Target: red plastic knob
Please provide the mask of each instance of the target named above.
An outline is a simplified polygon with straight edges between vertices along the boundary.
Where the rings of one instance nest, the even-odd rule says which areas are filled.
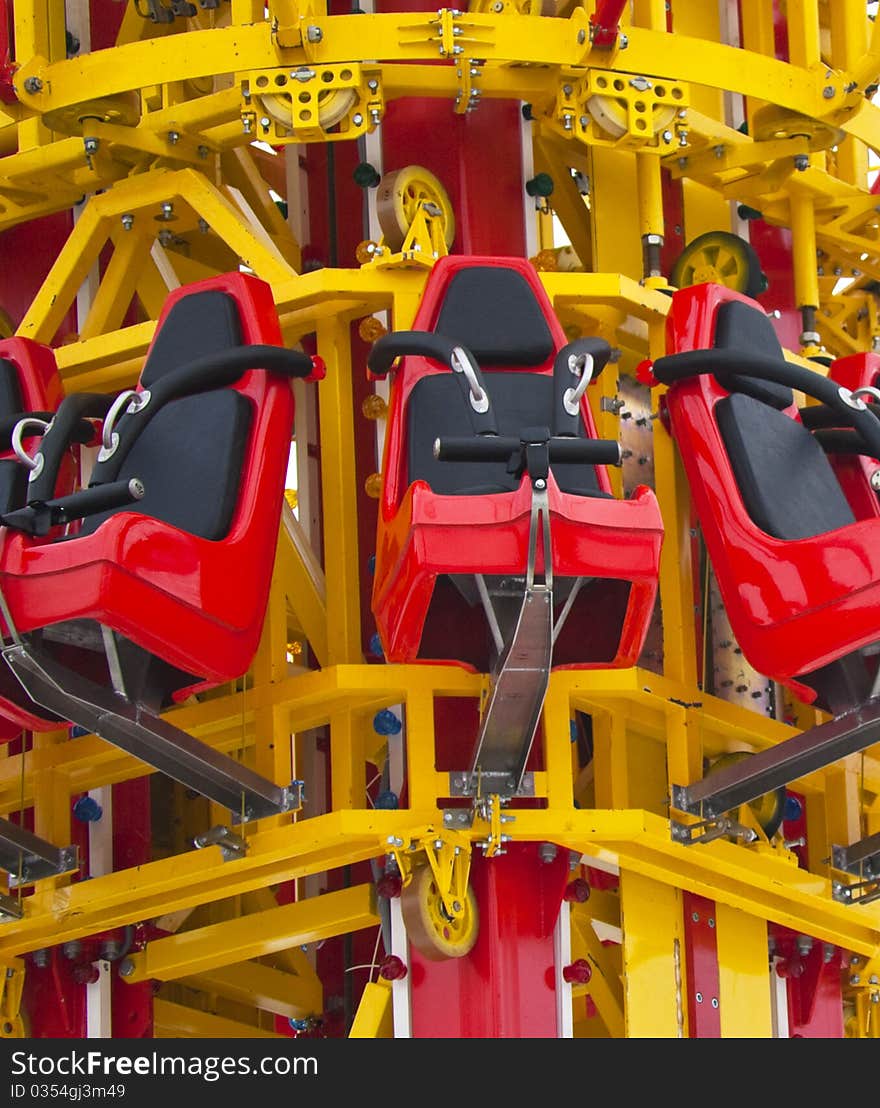
[[[566,887],[563,895],[565,901],[576,903],[584,903],[590,898],[590,885],[584,878],[576,878],[569,882]]]
[[[645,359],[638,364],[635,371],[636,379],[640,383],[649,387],[656,387],[659,383],[653,373],[653,361],[650,359]]]
[[[592,969],[589,963],[584,959],[577,959],[572,963],[564,967],[562,972],[563,978],[567,983],[576,984],[585,984],[589,982],[592,976]]]
[[[400,875],[395,873],[386,873],[381,877],[377,883],[377,896],[385,898],[392,899],[400,896],[402,885],[402,879]]]
[[[406,966],[399,957],[392,955],[388,955],[381,963],[379,969],[379,975],[383,978],[391,981],[403,979],[407,974],[408,970]]]

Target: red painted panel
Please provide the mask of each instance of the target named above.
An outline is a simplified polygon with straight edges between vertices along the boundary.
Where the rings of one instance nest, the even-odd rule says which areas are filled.
[[[470,876],[480,913],[480,927],[476,945],[467,957],[439,962],[428,961],[411,948],[409,962],[412,1002],[412,1033],[414,1038],[556,1038],[557,1025],[553,933],[569,871],[567,850],[559,849],[553,862],[545,863],[538,858],[538,844],[509,844],[507,854],[489,860],[475,854]]]
[[[717,949],[717,934],[715,924],[715,901],[686,892],[683,897],[685,950],[687,971],[687,995],[689,1038],[721,1038],[719,973]]]

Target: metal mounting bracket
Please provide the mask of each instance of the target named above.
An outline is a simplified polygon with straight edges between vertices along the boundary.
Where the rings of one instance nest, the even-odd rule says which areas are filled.
[[[671,792],[672,807],[679,811],[702,816],[706,820],[713,819],[796,779],[823,768],[850,754],[860,752],[880,740],[880,698],[872,698],[861,705],[827,722],[808,729],[772,747],[709,774],[703,780],[687,786],[673,785]]]
[[[77,846],[71,845],[60,848],[36,835],[32,832],[6,819],[0,819],[0,869],[8,874],[10,887],[26,886],[46,877],[56,876],[76,869],[79,863]]]
[[[32,643],[20,641],[2,649],[2,656],[33,702],[95,734],[191,789],[230,810],[234,822],[244,822],[295,810],[301,803],[300,782],[287,787],[278,786],[232,758],[216,751],[118,692],[113,692],[62,666]]]

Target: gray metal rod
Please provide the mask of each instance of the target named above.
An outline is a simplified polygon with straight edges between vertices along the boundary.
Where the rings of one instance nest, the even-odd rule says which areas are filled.
[[[872,699],[857,708],[720,770],[709,773],[703,780],[687,786],[672,785],[672,804],[677,810],[711,817],[719,815],[807,774],[823,768],[850,754],[860,752],[880,740],[880,699]]]
[[[189,788],[228,808],[234,817],[245,821],[282,813],[296,806],[298,799],[294,790],[276,785],[230,757],[214,750],[157,716],[60,665],[31,644],[6,646],[3,656],[18,680],[35,703],[83,727]]]
[[[9,874],[11,886],[30,884],[45,877],[54,876],[75,869],[78,863],[77,850],[75,846],[58,847],[23,827],[4,818],[0,818],[0,869]]]

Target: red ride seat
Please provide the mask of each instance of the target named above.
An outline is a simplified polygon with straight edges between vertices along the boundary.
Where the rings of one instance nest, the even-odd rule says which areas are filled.
[[[104,426],[104,447],[93,470],[89,490],[53,504],[38,501],[7,518],[7,525],[0,562],[0,584],[18,633],[92,680],[96,652],[102,663],[107,628],[119,635],[119,655],[137,687],[134,698],[158,709],[194,685],[227,681],[246,672],[258,646],[273,568],[293,424],[291,377],[318,373],[307,355],[284,349],[271,290],[263,281],[238,272],[175,289],[164,307],[133,398],[120,401],[112,436]],[[90,506],[85,514],[82,497],[95,499],[138,478],[143,484],[142,500]],[[45,533],[47,525],[84,516],[67,534]],[[84,666],[70,664],[71,653],[78,653]]]
[[[470,350],[482,374],[491,410],[476,413],[459,374],[434,357],[411,354],[401,358],[392,381],[385,446],[372,606],[387,661],[452,660],[488,670],[493,656],[477,585],[492,595],[505,634],[504,614],[517,611],[527,564],[532,492],[529,478],[502,462],[446,462],[434,457],[434,440],[484,434],[490,417],[497,435],[519,438],[524,429],[543,425],[555,435],[596,439],[595,428],[585,396],[567,416],[560,406],[565,384],[574,385],[562,351],[591,346],[599,369],[611,351],[601,340],[580,340],[566,348],[565,336],[533,266],[523,259],[450,256],[440,259],[431,272],[410,334],[429,332]],[[654,492],[641,485],[629,501],[614,499],[605,466],[565,462],[551,465],[548,489],[556,618],[572,602],[553,649],[554,665],[621,667],[635,664],[644,642],[656,597],[662,524]],[[540,549],[537,570],[544,571]]]
[[[23,337],[10,337],[0,342],[0,442],[9,443],[14,426],[23,416],[50,421],[64,394],[52,348]],[[18,737],[22,730],[51,730],[63,725],[63,721],[35,713],[35,708],[7,667],[0,665],[0,743]],[[24,506],[28,493],[28,470],[16,456],[10,444],[0,451],[0,515]],[[72,491],[77,476],[74,458],[67,453],[58,469],[55,490],[59,496]],[[38,439],[25,435],[21,443],[26,454],[34,453]],[[30,430],[39,430],[36,423]]]
[[[857,518],[868,518],[872,515],[880,515],[880,499],[877,486],[872,485],[872,480],[877,481],[878,462],[869,456],[857,451],[852,432],[830,429],[838,422],[827,416],[814,420],[818,425],[815,435],[822,440],[836,474]],[[850,390],[869,389],[880,389],[880,355],[872,352],[847,356],[836,360],[829,366],[828,379]],[[879,398],[866,393],[862,398],[868,403],[878,403]],[[802,418],[808,423],[811,412],[805,411]]]
[[[860,436],[863,450],[880,456],[880,421],[862,405],[854,405],[823,373],[787,362],[765,310],[754,301],[719,285],[705,284],[674,292],[667,322],[667,356],[653,363],[654,380],[667,384],[664,420],[677,444],[708,553],[733,631],[747,660],[763,675],[790,686],[799,698],[837,714],[869,697],[877,664],[869,648],[880,639],[880,525],[876,512],[847,499],[820,441],[805,424],[792,389],[816,398],[831,415],[830,422]]]

